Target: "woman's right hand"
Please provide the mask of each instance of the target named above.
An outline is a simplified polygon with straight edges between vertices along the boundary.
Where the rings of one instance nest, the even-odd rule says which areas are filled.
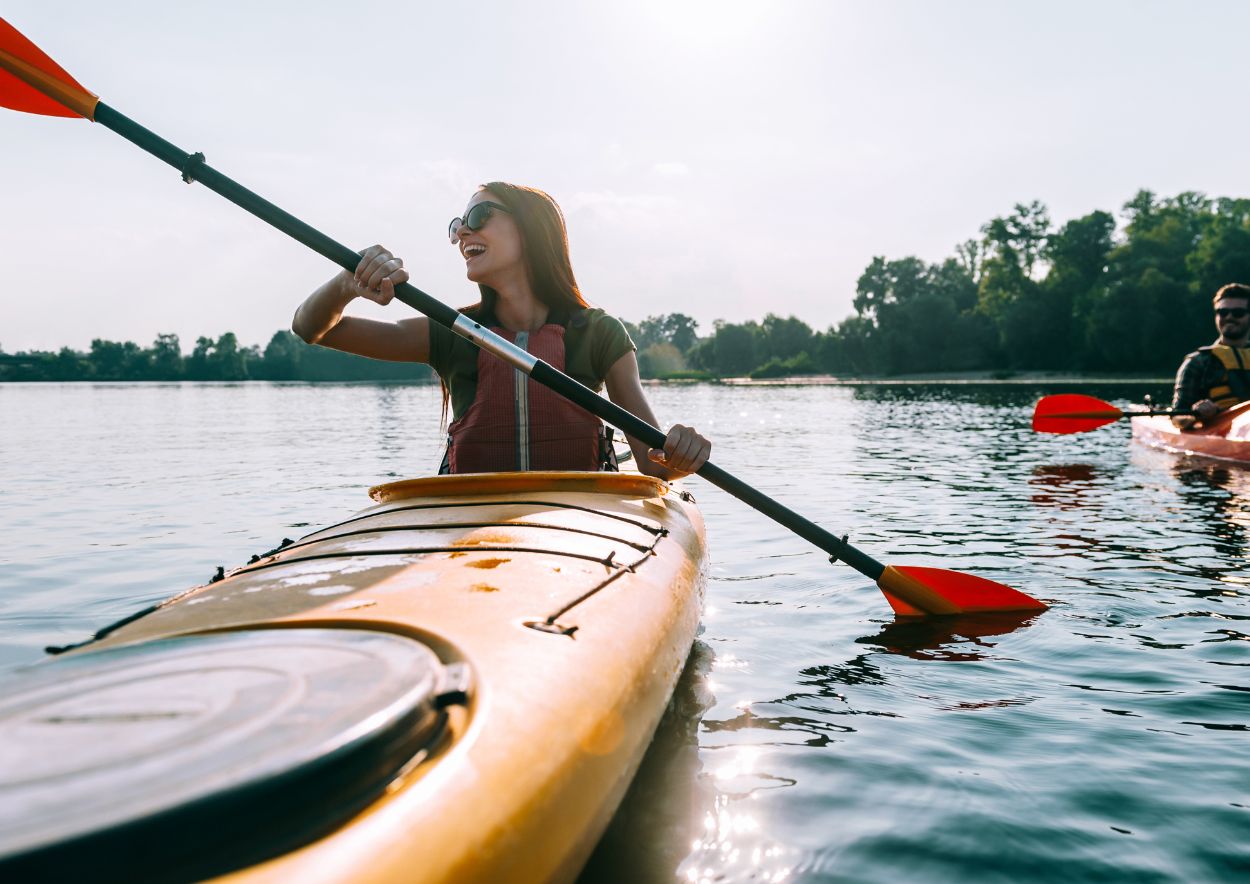
[[[393,300],[396,286],[410,279],[402,261],[381,245],[364,250],[354,273],[343,271],[331,278],[302,302],[292,319],[292,331],[308,344],[318,344],[374,358],[398,361],[428,361],[428,328],[413,329],[425,322],[424,317],[412,317],[393,323],[342,316],[345,309],[356,297],[363,297],[383,305]]]
[[[386,305],[394,298],[395,286],[405,282],[409,279],[409,275],[403,267],[403,262],[380,244],[363,251],[361,260],[348,283],[351,294],[366,298],[382,305]]]

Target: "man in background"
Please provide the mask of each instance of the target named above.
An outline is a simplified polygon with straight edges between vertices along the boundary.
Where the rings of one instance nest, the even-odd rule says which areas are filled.
[[[1192,411],[1194,416],[1174,416],[1173,424],[1186,429],[1199,420],[1208,421],[1222,411],[1240,402],[1250,400],[1250,286],[1233,283],[1221,287],[1213,298],[1216,326],[1220,336],[1214,344],[1200,348],[1186,357],[1177,374],[1172,409]]]

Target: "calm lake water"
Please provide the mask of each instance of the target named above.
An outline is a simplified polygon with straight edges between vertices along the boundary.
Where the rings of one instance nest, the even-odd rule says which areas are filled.
[[[1250,863],[1250,472],[1131,446],[1123,424],[1080,436],[1038,437],[1027,426],[1036,396],[1070,387],[1002,386],[656,387],[650,393],[662,422],[692,422],[715,440],[715,460],[883,561],[965,569],[1016,586],[1053,604],[1051,611],[1022,623],[896,621],[872,584],[700,480],[689,480],[707,521],[713,568],[700,641],[642,772],[583,878],[588,881],[1208,881],[1245,879]],[[432,472],[441,452],[436,388],[393,385],[0,385],[0,667],[35,661],[45,645],[67,643],[267,548],[363,508],[371,483]],[[1080,389],[1124,404],[1160,387],[1109,386]]]

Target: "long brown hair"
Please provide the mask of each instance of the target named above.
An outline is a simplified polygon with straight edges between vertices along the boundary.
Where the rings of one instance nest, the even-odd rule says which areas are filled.
[[[566,226],[563,214],[555,200],[543,190],[504,182],[492,182],[479,187],[479,191],[486,191],[507,209],[518,228],[529,282],[535,297],[554,312],[567,314],[590,306],[581,293],[572,270]],[[476,304],[461,308],[461,312],[475,319],[485,316],[494,319],[498,293],[487,285],[479,285],[480,299]],[[450,390],[440,376],[442,391],[442,423],[446,424]]]
[[[492,182],[479,187],[479,191],[486,191],[508,209],[518,227],[529,281],[536,298],[551,309],[566,312],[588,307],[577,285],[571,265],[565,221],[559,206],[551,196],[539,189],[502,182]],[[492,315],[499,295],[488,286],[480,285],[481,300],[464,311]]]

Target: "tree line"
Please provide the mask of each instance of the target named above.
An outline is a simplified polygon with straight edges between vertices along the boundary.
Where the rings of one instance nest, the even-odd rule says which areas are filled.
[[[1102,209],[1055,227],[1042,203],[1017,204],[1011,213],[983,224],[979,236],[958,244],[951,256],[933,264],[916,257],[874,257],[857,281],[852,315],[821,332],[798,318],[768,314],[761,320],[742,323],[715,321],[709,334],[700,336],[697,321],[678,312],[625,323],[637,346],[641,373],[647,378],[769,377],[820,374],[851,376],[990,371],[1104,371],[1171,374],[1185,353],[1214,339],[1210,296],[1227,282],[1250,283],[1250,199],[1210,198],[1194,191],[1163,198],[1143,189],[1122,207],[1122,223]],[[199,338],[190,354],[183,355],[177,335],[160,334],[150,348],[96,339],[87,354],[69,349],[0,356],[0,380],[433,380],[432,372],[424,365],[378,362],[306,344],[289,331],[278,331],[265,348],[240,346],[234,334]]]
[[[654,317],[632,326],[644,375],[663,376],[697,375],[765,377],[822,373],[847,376],[1019,370],[1144,372],[1171,374],[1186,353],[1215,338],[1210,297],[1226,282],[1250,283],[1250,199],[1210,198],[1192,191],[1163,199],[1144,189],[1123,206],[1121,226],[1113,215],[1100,209],[1056,227],[1042,203],[1017,204],[1011,213],[983,224],[979,237],[960,243],[949,258],[930,264],[916,257],[875,257],[857,280],[853,315],[822,332],[793,317],[765,316],[761,322],[715,322],[710,335],[699,337],[694,322],[682,314]]]
[[[257,380],[286,381],[364,381],[375,380],[431,381],[434,375],[427,365],[378,361],[308,344],[289,331],[276,331],[263,350],[257,346],[241,346],[234,332],[227,332],[216,338],[200,336],[189,354],[184,354],[177,334],[159,334],[151,347],[143,348],[133,342],[115,342],[96,338],[87,353],[65,347],[56,352],[34,351],[8,356],[0,353],[0,380],[81,381],[234,381]]]

